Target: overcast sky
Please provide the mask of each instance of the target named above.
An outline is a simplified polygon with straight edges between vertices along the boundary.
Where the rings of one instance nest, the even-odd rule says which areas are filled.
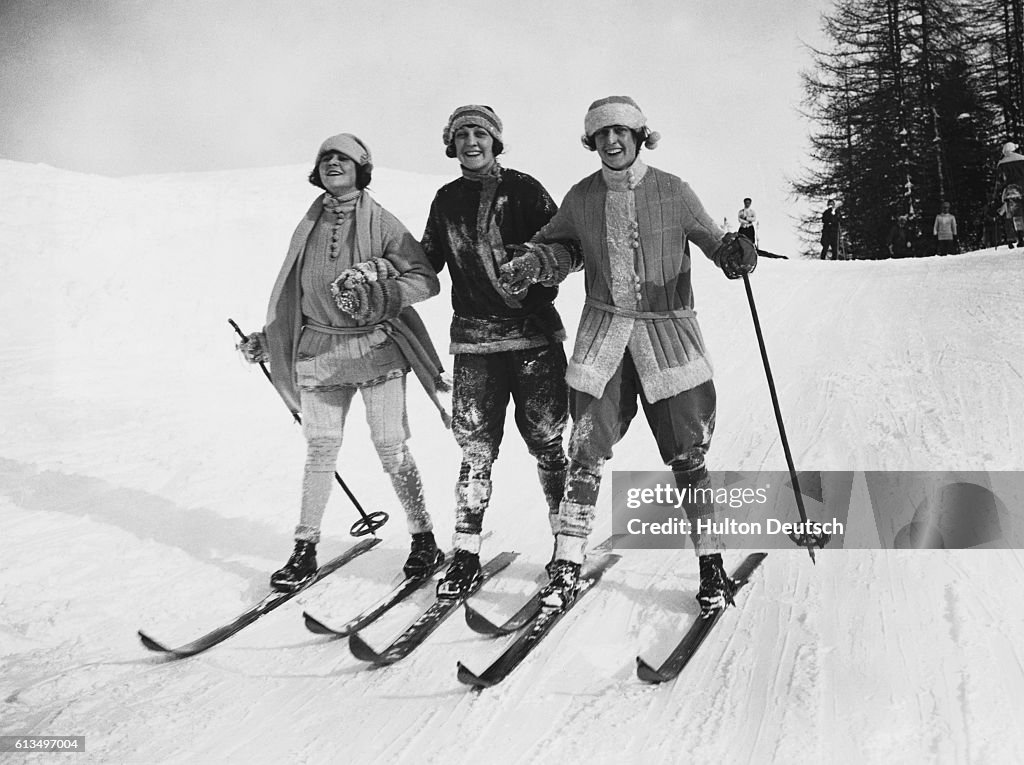
[[[536,175],[559,200],[571,183],[598,168],[596,157],[580,147],[583,117],[590,101],[615,93],[633,96],[664,140],[645,160],[689,180],[716,218],[728,216],[733,227],[742,196],[751,195],[768,232],[785,248],[793,245],[786,180],[799,172],[807,149],[807,125],[799,116],[799,71],[810,63],[803,43],[820,43],[820,14],[831,6],[827,0],[699,0],[463,2],[459,0],[352,1],[334,0],[2,0],[0,8],[0,157],[107,175],[224,169],[310,162],[324,136],[353,131],[369,143],[379,166],[422,173],[455,175],[458,167],[444,156],[440,135],[450,111],[462,103],[487,103],[504,120],[507,151],[502,163]]]

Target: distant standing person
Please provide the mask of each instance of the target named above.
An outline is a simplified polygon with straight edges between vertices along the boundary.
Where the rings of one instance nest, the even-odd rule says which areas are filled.
[[[996,184],[995,195],[998,204],[1001,200],[1008,225],[1012,224],[1013,230],[1016,235],[1016,245],[1024,248],[1024,156],[1016,152],[1019,146],[1009,141],[1002,148],[1002,156],[996,166]],[[1010,247],[1014,246],[1011,238]]]
[[[739,235],[744,236],[756,245],[757,241],[757,214],[751,206],[752,202],[751,198],[744,198],[743,203],[743,208],[738,212],[739,226]]]
[[[833,259],[838,259],[839,224],[840,220],[836,204],[834,200],[829,200],[827,204],[827,208],[822,215],[822,229],[820,241],[822,248],[820,259],[824,260],[828,259],[827,254],[831,248]]]
[[[950,212],[951,206],[949,202],[942,202],[941,211],[936,217],[933,228],[933,233],[937,239],[937,255],[944,256],[956,252],[955,242],[957,235],[957,220]]]
[[[896,221],[890,230],[887,240],[887,247],[889,256],[896,258],[905,258],[913,256],[913,244],[907,215],[899,215]]]

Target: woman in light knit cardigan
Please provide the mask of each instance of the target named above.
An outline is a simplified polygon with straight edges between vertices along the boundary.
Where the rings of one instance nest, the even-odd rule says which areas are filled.
[[[269,361],[272,382],[292,412],[301,412],[307,447],[299,522],[295,530],[295,550],[286,565],[271,576],[271,587],[285,592],[299,588],[315,574],[317,567],[315,550],[341,444],[345,420],[357,389],[362,395],[373,444],[405,511],[413,546],[404,571],[411,576],[428,576],[445,561],[434,540],[431,519],[426,509],[419,471],[406,445],[409,435],[405,397],[407,372],[413,370],[448,424],[448,419],[435,394],[443,368],[421,321],[409,305],[439,293],[439,280],[415,238],[364,190],[372,178],[372,160],[368,146],[352,134],[340,134],[323,141],[309,182],[325,190],[298,224],[271,296],[264,331],[250,335],[238,348],[249,362]]]

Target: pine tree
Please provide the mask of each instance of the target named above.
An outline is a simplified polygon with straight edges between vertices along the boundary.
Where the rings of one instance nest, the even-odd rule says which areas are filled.
[[[838,0],[834,11],[823,19],[829,50],[812,50],[813,69],[804,73],[805,113],[815,126],[810,139],[813,164],[792,186],[794,193],[820,204],[835,194],[843,198],[848,245],[858,257],[884,257],[888,232],[896,216],[908,215],[912,229],[921,230],[924,253],[931,252],[931,224],[943,201],[950,201],[967,241],[980,240],[986,193],[984,189],[991,172],[987,146],[992,144],[993,103],[1004,103],[1010,67],[1005,36],[999,36],[991,20],[970,12],[963,0]],[[816,215],[801,221],[801,229],[811,238],[818,225]],[[987,55],[994,62],[985,69],[979,61]],[[1020,5],[1024,0],[1001,0],[1007,5]]]

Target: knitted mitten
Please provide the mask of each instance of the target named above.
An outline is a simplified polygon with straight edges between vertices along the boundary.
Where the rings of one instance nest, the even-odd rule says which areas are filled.
[[[336,303],[341,310],[356,320],[374,323],[386,314],[388,289],[383,286],[384,281],[397,277],[399,273],[389,261],[382,257],[375,257],[343,271],[331,285],[331,291]]]

